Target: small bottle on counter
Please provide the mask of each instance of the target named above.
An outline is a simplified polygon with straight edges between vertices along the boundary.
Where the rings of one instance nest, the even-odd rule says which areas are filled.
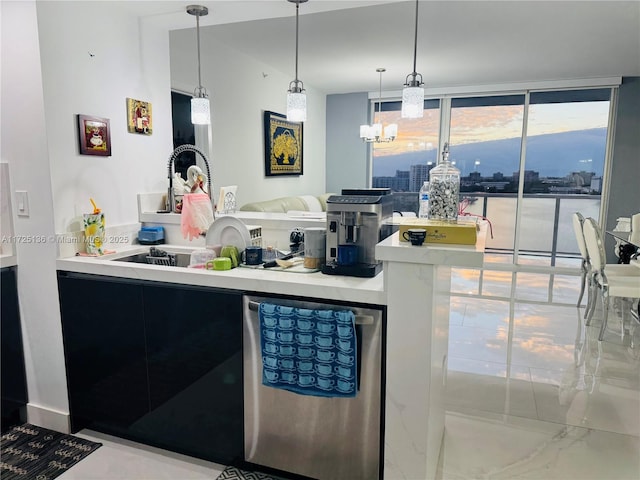
[[[428,218],[429,206],[429,191],[430,187],[428,181],[424,181],[423,185],[420,190],[419,195],[419,207],[418,218]]]

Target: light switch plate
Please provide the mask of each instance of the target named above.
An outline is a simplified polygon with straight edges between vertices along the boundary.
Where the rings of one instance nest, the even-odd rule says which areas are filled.
[[[16,197],[17,215],[27,217],[29,216],[29,209],[28,196],[27,191],[16,191]]]

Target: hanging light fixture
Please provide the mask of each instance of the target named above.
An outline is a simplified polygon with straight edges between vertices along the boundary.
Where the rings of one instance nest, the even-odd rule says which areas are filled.
[[[401,114],[402,118],[422,118],[424,113],[424,90],[423,86],[422,75],[416,72],[417,41],[418,25],[418,0],[416,1],[414,48],[413,68],[413,72],[406,77],[406,82],[404,86],[402,97],[402,105]]]
[[[190,5],[185,8],[188,14],[196,16],[197,48],[198,70],[198,86],[194,91],[194,95],[191,101],[191,122],[194,124],[210,124],[210,104],[206,90],[202,85],[201,80],[200,53],[200,47],[199,18],[208,14],[208,7],[197,5]]]
[[[307,114],[306,107],[306,95],[303,82],[298,79],[298,30],[299,8],[299,4],[307,2],[309,0],[287,0],[290,2],[296,4],[296,36],[295,59],[295,79],[289,84],[289,88],[287,96],[287,121],[302,122],[306,121]]]
[[[383,131],[382,123],[373,123],[373,125],[360,125],[360,138],[366,142],[386,143],[395,140],[397,133],[398,124],[390,124],[385,127]],[[378,112],[382,113],[381,103],[382,80],[382,73],[387,70],[384,68],[377,68],[375,72],[378,72],[380,77],[379,86],[379,105]],[[374,122],[375,120],[375,107],[374,109]]]

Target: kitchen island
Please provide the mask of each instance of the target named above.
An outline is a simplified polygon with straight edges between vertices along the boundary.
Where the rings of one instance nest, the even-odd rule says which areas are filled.
[[[272,302],[311,299],[351,308],[371,306],[383,311],[385,302],[382,276],[366,279],[243,267],[218,271],[130,262],[123,259],[149,250],[149,247],[132,246],[121,249],[118,253],[96,257],[79,256],[58,260],[58,279],[72,432],[87,428],[222,464],[238,464],[244,461],[243,426],[243,376],[243,298],[256,293]],[[180,255],[189,251],[184,247],[163,245],[162,250]],[[369,455],[378,460],[377,450]],[[379,365],[375,372],[381,376]]]
[[[451,267],[481,268],[484,257],[486,226],[480,229],[474,246],[425,244],[418,247],[399,240],[397,232],[376,245],[376,258],[383,261],[384,288],[387,299],[387,329],[384,479],[430,479],[435,477],[444,432],[446,375],[447,369]]]
[[[226,271],[219,271],[133,263],[116,261],[117,259],[133,254],[149,251],[149,247],[137,245],[120,249],[117,253],[96,257],[77,256],[57,260],[57,269],[72,272],[151,281],[167,282],[185,285],[191,285],[263,293],[282,294],[292,296],[326,299],[377,305],[386,305],[382,274],[370,279],[341,276],[328,276],[319,272],[311,273],[298,273],[266,269],[258,269],[241,267]],[[161,249],[177,253],[188,253],[194,248],[162,245]]]
[[[434,478],[444,427],[444,394],[446,374],[451,267],[482,267],[485,231],[481,229],[476,246],[442,246],[426,245],[415,247],[400,241],[396,233],[379,243],[376,249],[376,257],[384,262],[383,272],[372,278],[361,278],[241,268],[219,272],[111,261],[115,258],[141,250],[141,246],[133,246],[112,255],[98,258],[76,257],[57,260],[58,271],[151,282],[232,292],[250,292],[327,301],[386,307],[386,366],[382,376],[386,383],[383,473],[385,479],[417,478]]]

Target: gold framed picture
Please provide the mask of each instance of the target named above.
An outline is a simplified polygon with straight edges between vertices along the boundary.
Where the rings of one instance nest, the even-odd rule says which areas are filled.
[[[303,123],[287,121],[284,115],[269,111],[264,111],[265,155],[265,176],[303,175]]]
[[[128,132],[147,135],[151,135],[153,131],[152,122],[152,106],[151,102],[147,102],[140,100],[129,98],[127,98],[127,118]]]

